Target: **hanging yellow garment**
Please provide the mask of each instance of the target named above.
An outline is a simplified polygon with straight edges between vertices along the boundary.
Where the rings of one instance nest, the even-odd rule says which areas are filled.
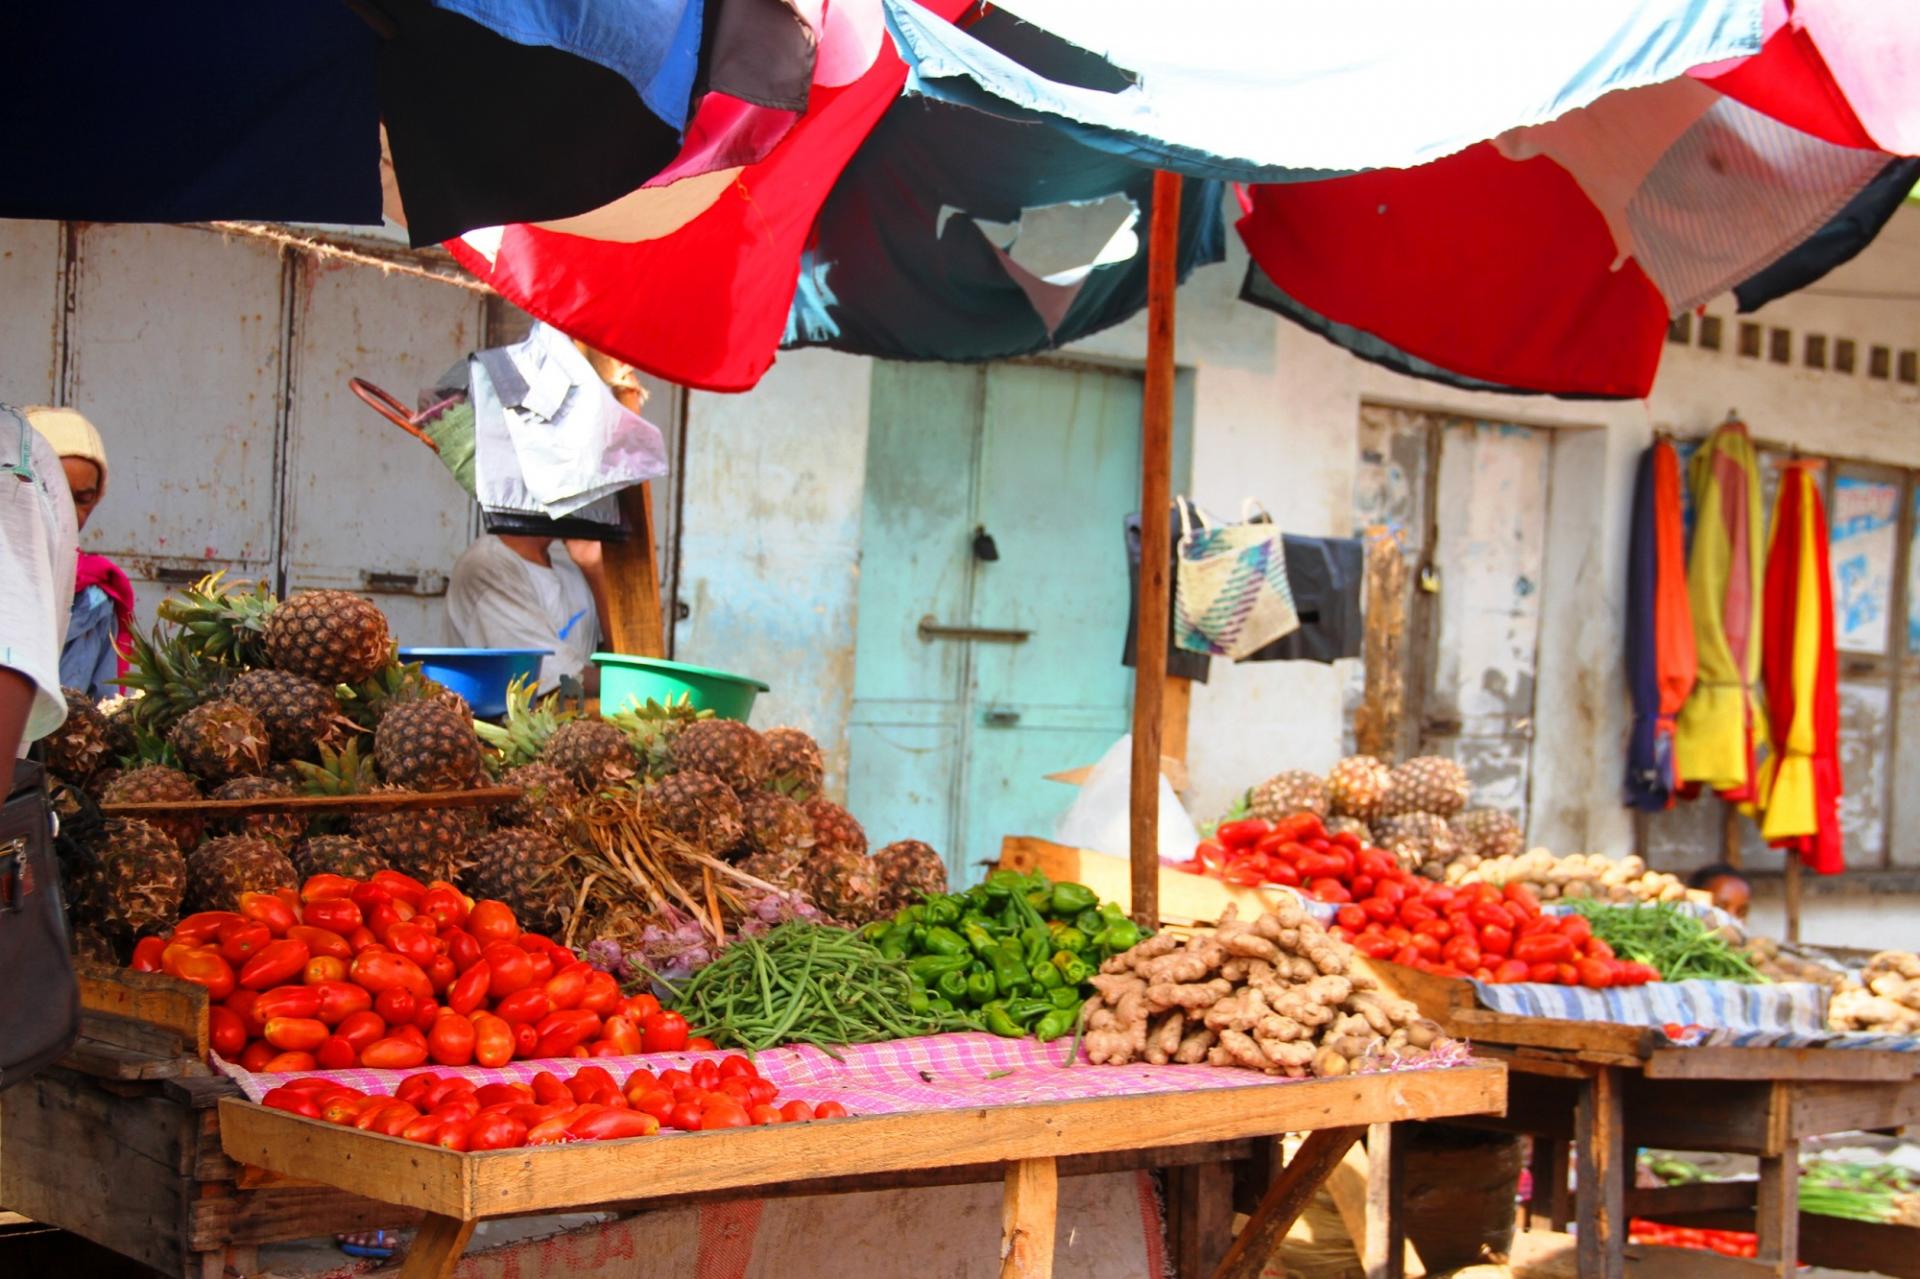
[[[1757,797],[1755,746],[1766,738],[1765,722],[1754,690],[1760,668],[1763,559],[1761,496],[1756,452],[1744,424],[1730,421],[1716,430],[1689,463],[1689,486],[1695,514],[1688,578],[1698,661],[1698,681],[1677,719],[1674,749],[1681,781],[1704,783],[1734,801],[1749,804]]]

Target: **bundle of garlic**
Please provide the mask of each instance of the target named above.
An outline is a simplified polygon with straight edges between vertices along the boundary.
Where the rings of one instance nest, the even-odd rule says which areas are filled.
[[[1350,969],[1353,950],[1330,936],[1293,900],[1249,923],[1238,921],[1231,906],[1214,931],[1197,933],[1184,943],[1164,932],[1105,962],[1091,982],[1098,993],[1084,1004],[1087,1059],[1094,1063],[1200,1063],[1256,1069],[1272,1074],[1333,1076],[1352,1073],[1371,1057],[1432,1047],[1439,1030],[1408,1002],[1379,988],[1369,975]]]

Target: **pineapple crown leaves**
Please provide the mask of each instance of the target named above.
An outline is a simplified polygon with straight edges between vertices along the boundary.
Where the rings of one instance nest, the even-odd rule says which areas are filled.
[[[607,717],[627,738],[640,760],[643,776],[656,778],[672,771],[671,745],[675,736],[690,724],[714,718],[712,710],[694,707],[689,694],[683,694],[663,700],[649,699],[644,703],[628,707]]]
[[[555,699],[535,700],[536,684],[531,677],[520,677],[510,682],[505,698],[506,712],[502,726],[476,721],[474,729],[483,742],[499,751],[498,766],[502,769],[517,767],[534,761],[539,757],[547,741],[562,724],[576,717],[576,713],[558,708]]]
[[[372,759],[361,752],[361,738],[348,737],[343,746],[336,747],[324,744],[319,747],[319,762],[293,761],[291,766],[299,777],[299,789],[305,794],[337,797],[365,793],[373,788],[376,781]]]
[[[404,663],[395,658],[366,680],[354,685],[343,684],[336,686],[335,692],[346,717],[360,728],[371,731],[389,707],[400,703],[424,699],[441,693],[444,687],[426,676],[420,663]]]
[[[207,662],[229,667],[242,668],[268,664],[264,636],[267,619],[279,603],[262,580],[243,584],[223,582],[224,572],[214,572],[162,602],[156,611],[160,619],[175,626],[177,640]]]
[[[183,713],[219,694],[230,673],[219,665],[208,660],[195,645],[156,626],[150,636],[130,633],[129,668],[120,681],[126,689],[143,694],[135,701],[132,713],[136,729],[162,736]]]

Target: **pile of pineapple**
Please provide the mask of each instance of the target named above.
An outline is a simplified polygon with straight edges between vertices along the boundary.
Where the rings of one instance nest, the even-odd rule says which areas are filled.
[[[558,868],[572,852],[570,808],[584,797],[616,794],[705,850],[782,889],[800,889],[835,916],[859,923],[945,886],[943,863],[927,845],[906,840],[868,858],[866,835],[854,818],[822,796],[820,749],[799,729],[755,730],[678,707],[655,707],[613,723],[533,705],[525,688],[517,690],[506,728],[477,724],[463,699],[399,659],[380,609],[350,592],[312,589],[278,600],[261,585],[226,584],[216,574],[162,602],[156,632],[136,640],[125,696],[100,706],[68,689],[69,717],[36,748],[56,784],[63,880],[77,951],[123,963],[138,937],[165,930],[185,912],[234,908],[242,892],[290,888],[321,872],[363,878],[384,867],[507,902],[531,930],[558,933],[575,903]],[[523,798],[505,806],[397,808],[307,819],[276,812],[210,820],[193,813],[103,819],[97,806],[176,800],[350,795],[385,790],[441,792],[493,785],[497,780],[526,789]]]
[[[1250,789],[1246,801],[1248,815],[1273,820],[1306,811],[1324,819],[1330,831],[1351,831],[1365,843],[1392,851],[1404,866],[1434,880],[1446,878],[1451,866],[1457,875],[1487,859],[1518,853],[1525,839],[1513,815],[1490,807],[1468,808],[1473,788],[1462,766],[1441,756],[1416,756],[1393,767],[1371,755],[1355,755],[1341,759],[1325,777],[1299,769],[1281,772]]]

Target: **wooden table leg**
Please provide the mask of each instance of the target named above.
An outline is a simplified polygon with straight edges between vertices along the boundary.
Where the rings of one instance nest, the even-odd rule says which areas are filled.
[[[430,1214],[423,1219],[411,1244],[407,1249],[400,1272],[400,1279],[446,1279],[453,1274],[476,1225],[474,1221]]]
[[[1626,1241],[1622,1079],[1619,1069],[1599,1066],[1581,1088],[1575,1128],[1578,1151],[1578,1168],[1576,1202],[1578,1270],[1583,1279],[1624,1279],[1624,1248]]]
[[[1213,1279],[1257,1279],[1276,1246],[1350,1147],[1364,1135],[1364,1127],[1356,1126],[1318,1130],[1310,1133],[1274,1181],[1213,1274]]]
[[[1406,1279],[1406,1254],[1403,1206],[1405,1171],[1405,1141],[1395,1135],[1393,1124],[1379,1123],[1368,1127],[1366,1141],[1368,1169],[1365,1232],[1360,1255],[1367,1279]]]
[[[1009,1166],[1005,1175],[1003,1198],[1003,1231],[1001,1279],[1051,1279],[1058,1203],[1057,1166],[1052,1158],[1019,1160]]]
[[[1539,1229],[1543,1220],[1551,1231],[1565,1232],[1570,1214],[1569,1144],[1563,1140],[1535,1134],[1531,1139],[1529,1169],[1532,1183],[1527,1205],[1528,1229]]]
[[[1169,1253],[1175,1275],[1182,1279],[1204,1279],[1211,1275],[1231,1244],[1234,1190],[1232,1169],[1224,1163],[1185,1165],[1167,1169],[1164,1180],[1168,1218]]]
[[[1756,1201],[1757,1259],[1772,1266],[1776,1275],[1793,1276],[1798,1265],[1800,1216],[1798,1193],[1800,1142],[1789,1139],[1778,1156],[1762,1156],[1759,1161],[1759,1182]]]

